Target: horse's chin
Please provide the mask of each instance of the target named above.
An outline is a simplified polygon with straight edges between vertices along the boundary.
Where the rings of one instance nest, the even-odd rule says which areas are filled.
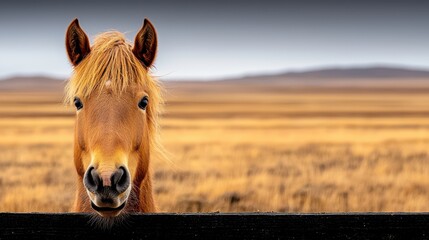
[[[94,209],[96,213],[102,217],[109,218],[115,217],[119,216],[126,205],[126,201],[119,206],[115,208],[107,207],[100,207],[95,204],[91,201],[91,205],[92,209]]]

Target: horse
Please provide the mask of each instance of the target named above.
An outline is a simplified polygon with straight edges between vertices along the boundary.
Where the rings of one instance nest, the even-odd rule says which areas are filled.
[[[73,67],[73,72],[65,88],[65,102],[76,107],[76,114],[74,140],[74,164],[77,174],[77,186],[72,212],[89,212],[101,219],[114,219],[127,213],[138,212],[156,212],[157,209],[153,198],[150,162],[151,157],[157,152],[162,152],[162,147],[158,139],[158,118],[162,104],[162,90],[158,81],[152,76],[151,72],[157,49],[157,34],[154,26],[148,19],[144,20],[143,25],[135,37],[133,45],[127,42],[123,34],[116,31],[105,32],[97,36],[91,46],[88,37],[79,24],[78,19],[74,19],[67,28],[65,42],[68,57]]]

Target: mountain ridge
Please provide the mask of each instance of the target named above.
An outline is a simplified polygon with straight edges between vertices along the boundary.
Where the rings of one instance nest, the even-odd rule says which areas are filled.
[[[240,83],[247,82],[252,83],[257,82],[266,84],[282,82],[286,82],[290,80],[298,81],[309,80],[315,80],[322,81],[333,80],[358,81],[361,79],[371,79],[372,81],[390,79],[390,80],[415,79],[429,80],[429,70],[398,67],[373,66],[371,67],[353,67],[341,68],[337,67],[323,68],[301,71],[288,71],[283,73],[259,75],[252,75],[235,78],[229,78],[217,80],[202,81],[196,80],[162,80],[167,84],[171,84],[176,85],[194,83],[203,84],[208,82],[212,84],[219,83]],[[40,75],[38,76],[16,76],[3,79],[0,80],[0,90],[7,91],[19,90],[38,91],[63,89],[66,82],[64,79],[59,79]]]
[[[288,71],[280,73],[274,74],[248,75],[237,79],[270,78],[283,78],[292,79],[290,78],[299,79],[307,78],[314,79],[342,79],[373,78],[377,79],[382,78],[429,78],[429,70],[413,68],[401,67],[377,66],[372,66],[368,67],[333,67],[319,68],[307,70],[297,71]]]

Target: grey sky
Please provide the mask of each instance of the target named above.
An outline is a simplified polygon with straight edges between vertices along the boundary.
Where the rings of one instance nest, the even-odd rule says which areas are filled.
[[[67,26],[73,18],[78,17],[83,28],[92,39],[96,34],[107,30],[114,29],[124,32],[131,41],[143,22],[144,17],[148,17],[154,24],[159,33],[159,49],[155,73],[165,79],[212,78],[257,73],[273,73],[281,71],[330,66],[341,66],[383,64],[391,64],[429,68],[429,4],[424,1],[274,1],[158,1],[90,1],[24,1],[0,2],[0,77],[40,74],[62,77],[68,76],[71,71],[64,48],[64,34]]]

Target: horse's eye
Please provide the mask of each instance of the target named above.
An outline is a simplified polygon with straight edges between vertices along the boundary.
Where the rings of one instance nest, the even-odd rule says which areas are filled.
[[[142,98],[139,103],[138,106],[140,109],[145,110],[147,106],[148,102],[148,97],[146,96]]]
[[[81,101],[78,97],[75,97],[74,100],[74,104],[77,110],[81,110],[79,109],[83,108],[83,105]]]

